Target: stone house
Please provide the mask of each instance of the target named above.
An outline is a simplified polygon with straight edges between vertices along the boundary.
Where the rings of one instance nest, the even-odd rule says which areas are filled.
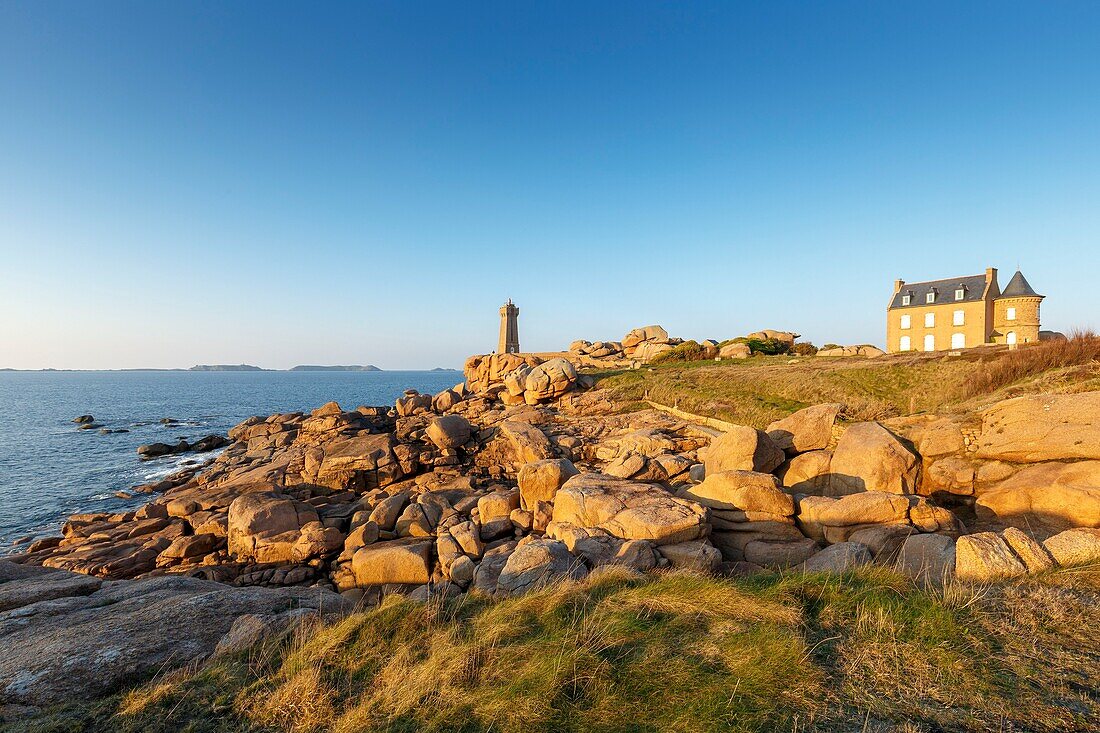
[[[1003,291],[999,288],[996,268],[987,268],[984,274],[913,283],[897,280],[887,311],[887,333],[886,348],[887,352],[956,350],[988,344],[1022,344],[1040,341],[1040,304],[1044,297],[1033,290],[1021,272],[1017,270]]]

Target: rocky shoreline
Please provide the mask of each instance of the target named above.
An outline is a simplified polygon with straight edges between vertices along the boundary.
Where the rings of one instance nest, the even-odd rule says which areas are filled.
[[[0,647],[11,652],[0,663],[0,702],[39,706],[69,694],[94,694],[106,688],[78,675],[60,684],[62,647],[103,626],[117,630],[153,608],[195,605],[196,642],[171,660],[184,662],[307,616],[373,605],[392,593],[423,600],[472,592],[506,597],[613,565],[641,572],[680,570],[729,576],[771,571],[840,572],[871,563],[891,565],[922,584],[996,580],[1100,559],[1100,392],[1016,398],[969,416],[918,416],[879,422],[846,423],[843,404],[810,406],[761,430],[740,425],[723,432],[656,410],[625,412],[567,357],[495,353],[468,359],[462,383],[434,395],[409,391],[392,406],[363,406],[347,412],[334,402],[312,411],[249,418],[229,431],[229,445],[217,458],[141,489],[157,496],[135,512],[70,516],[60,537],[41,539],[0,564]],[[116,649],[103,684],[168,663],[166,647],[134,631],[133,643]],[[668,337],[643,331],[617,349],[604,345],[579,356],[610,359]],[[49,634],[57,659],[41,659],[25,649],[38,634]],[[154,630],[172,622],[154,614],[146,622]]]

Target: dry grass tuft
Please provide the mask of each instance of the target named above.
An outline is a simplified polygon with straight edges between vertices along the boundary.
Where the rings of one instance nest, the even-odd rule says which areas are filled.
[[[1005,387],[1050,371],[1096,364],[1100,359],[1100,336],[1089,330],[1077,330],[1067,340],[1052,340],[1022,346],[979,363],[968,380],[962,384],[957,397],[961,400],[991,394]]]
[[[238,711],[242,716],[260,725],[289,733],[310,733],[329,729],[336,696],[334,688],[325,678],[323,668],[318,665],[305,668],[283,679],[279,675],[272,685],[264,685],[239,698]]]

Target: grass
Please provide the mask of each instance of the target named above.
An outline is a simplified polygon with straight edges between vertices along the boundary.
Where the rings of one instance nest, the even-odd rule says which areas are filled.
[[[654,365],[648,368],[598,374],[600,387],[610,390],[612,397],[626,406],[639,406],[650,400],[711,417],[762,428],[772,421],[812,404],[840,402],[846,405],[846,417],[855,420],[882,419],[919,412],[968,411],[997,399],[1035,392],[1083,391],[1100,389],[1100,337],[1085,331],[1064,342],[1043,342],[1010,351],[1003,347],[968,350],[961,355],[931,354],[893,355],[874,359],[830,357],[793,358],[786,356]]]
[[[394,598],[375,610],[311,628],[203,666],[173,673],[96,703],[56,709],[36,721],[9,725],[4,732],[113,731],[340,733],[351,731],[877,731],[1096,730],[1100,715],[1100,570],[1063,571],[1007,586],[923,591],[887,569],[871,568],[841,576],[783,574],[732,580],[675,574],[644,578],[617,571],[499,602],[481,598],[418,605]]]

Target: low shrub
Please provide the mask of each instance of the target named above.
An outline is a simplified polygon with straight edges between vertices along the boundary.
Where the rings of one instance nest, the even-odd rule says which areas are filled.
[[[748,345],[752,354],[775,355],[786,354],[790,349],[790,345],[776,339],[766,339],[744,338],[734,340],[737,342],[744,343]]]
[[[650,363],[655,364],[664,363],[701,361],[710,358],[707,347],[693,340],[689,340],[684,342],[661,354],[653,358]]]
[[[818,351],[817,347],[809,342],[797,342],[790,349],[790,353],[800,356],[814,356]]]

